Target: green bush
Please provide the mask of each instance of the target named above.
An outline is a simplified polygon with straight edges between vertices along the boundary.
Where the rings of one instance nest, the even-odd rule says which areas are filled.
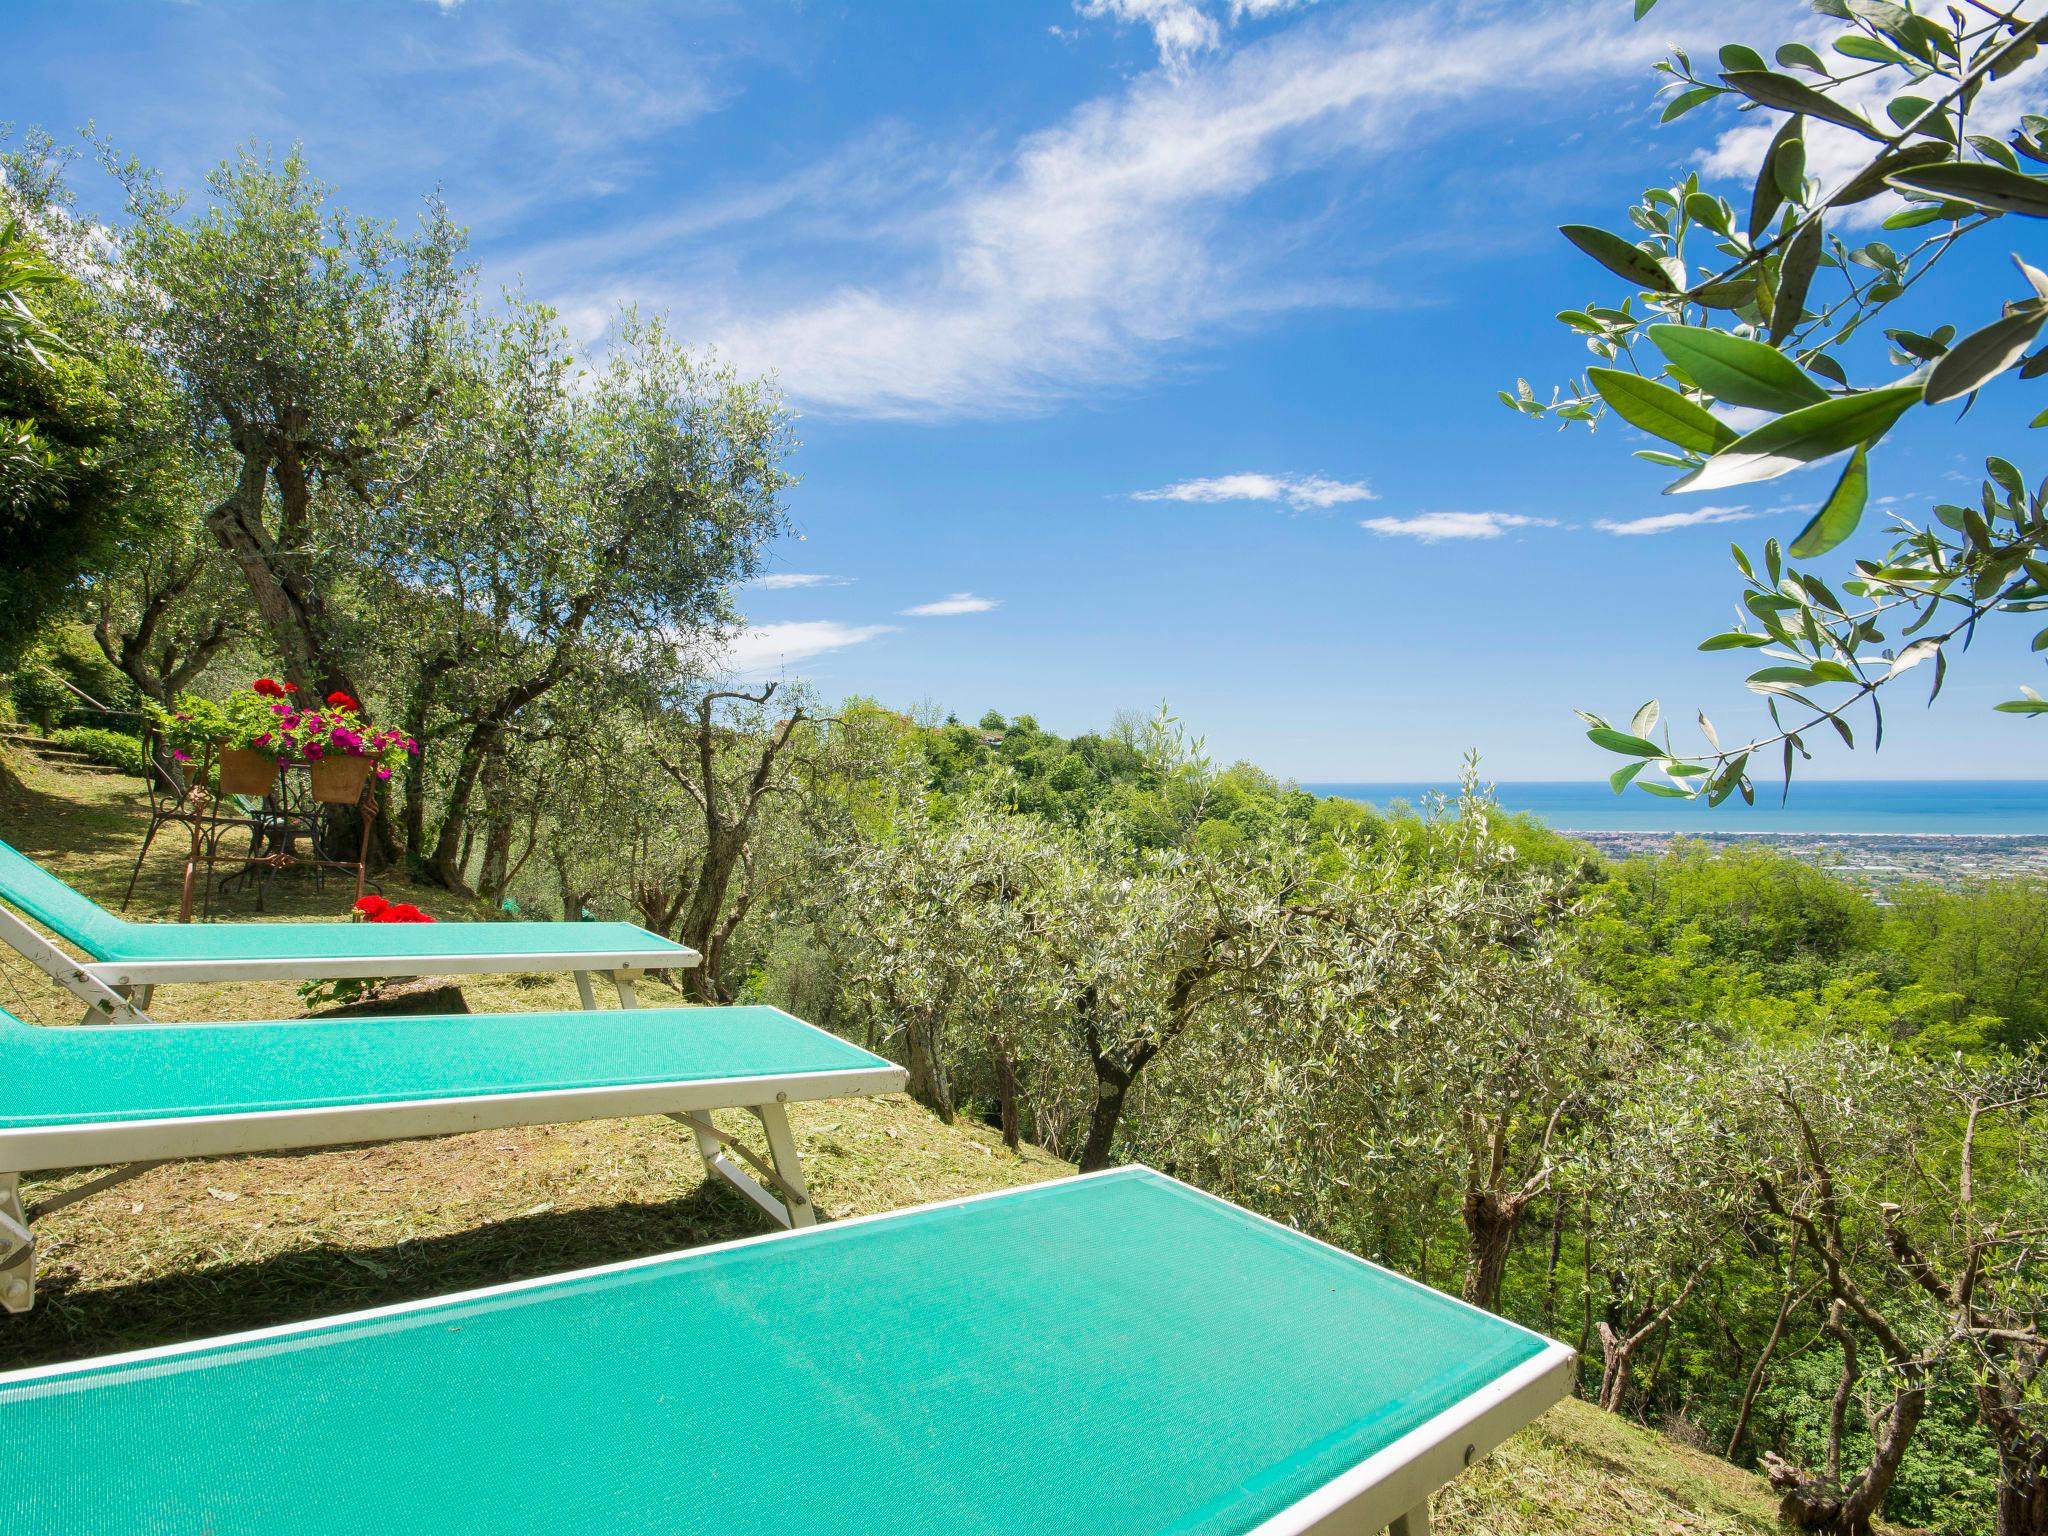
[[[46,731],[67,723],[82,723],[90,714],[79,694],[115,710],[128,709],[135,703],[135,689],[126,677],[108,661],[84,625],[71,620],[49,626],[31,644],[8,682],[16,715]]]
[[[139,738],[122,732],[92,727],[70,727],[55,732],[52,738],[60,747],[85,754],[94,762],[121,769],[139,778],[144,770],[143,746]]]

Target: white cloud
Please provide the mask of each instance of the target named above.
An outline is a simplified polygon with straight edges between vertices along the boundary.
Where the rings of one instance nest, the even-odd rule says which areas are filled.
[[[903,609],[902,614],[906,616],[931,617],[963,615],[990,611],[999,606],[999,600],[981,597],[969,592],[958,592],[941,599]]]
[[[1343,482],[1322,477],[1244,473],[1183,481],[1165,487],[1132,493],[1133,500],[1208,503],[1247,501],[1282,502],[1297,510],[1324,509],[1341,504],[1378,499],[1363,481]]]
[[[1182,73],[1197,55],[1216,50],[1222,42],[1222,28],[1202,0],[1076,0],[1075,10],[1089,20],[1107,18],[1119,23],[1149,27],[1163,67],[1171,73]],[[1317,3],[1317,0],[1230,0],[1226,14],[1228,24],[1233,27],[1248,17],[1255,21]],[[1049,29],[1055,36],[1070,36],[1056,26]]]
[[[1598,519],[1593,526],[1601,531],[1620,536],[1654,535],[1689,527],[1749,521],[1757,515],[1743,507],[1724,507],[1710,506],[1690,511],[1659,514],[1624,520]]]
[[[781,621],[747,626],[725,639],[718,657],[730,670],[743,673],[762,672],[856,645],[895,631],[896,626],[884,624],[851,625],[829,620]]]
[[[746,372],[774,372],[807,408],[872,417],[923,419],[1041,410],[1080,391],[1140,383],[1180,351],[1289,310],[1411,302],[1370,277],[1371,252],[1308,238],[1317,215],[1276,213],[1281,191],[1310,174],[1379,178],[1427,158],[1432,140],[1513,122],[1529,98],[1593,80],[1620,93],[1665,40],[1608,5],[1529,8],[1466,3],[1317,12],[1242,47],[1206,55],[1183,75],[1155,69],[1005,148],[913,141],[882,133],[776,185],[735,194],[722,206],[594,231],[570,249],[511,256],[563,312],[604,311],[624,292],[696,320],[695,330]]]
[[[1120,22],[1149,26],[1163,66],[1174,73],[1183,70],[1195,55],[1218,47],[1221,36],[1220,26],[1193,0],[1077,0],[1076,11],[1091,20],[1108,17]]]
[[[1362,527],[1385,536],[1411,537],[1427,543],[1449,540],[1495,539],[1512,529],[1531,527],[1556,527],[1555,520],[1495,512],[1434,512],[1404,518],[1378,517],[1361,520]]]
[[[851,584],[852,578],[818,573],[775,572],[756,576],[745,584],[758,590],[775,590],[808,589],[841,586]]]

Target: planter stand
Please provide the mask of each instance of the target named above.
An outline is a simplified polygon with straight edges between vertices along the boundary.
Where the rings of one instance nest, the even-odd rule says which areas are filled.
[[[240,879],[265,882],[278,870],[296,868],[353,873],[356,900],[361,900],[367,885],[367,857],[371,828],[379,805],[366,767],[352,800],[336,802],[317,795],[312,787],[312,764],[288,761],[279,764],[283,772],[254,820],[252,848],[233,872],[218,883],[222,885]],[[354,805],[360,824],[354,860],[329,857],[320,852],[331,810]],[[219,833],[217,829],[202,840],[207,873],[201,915],[210,918],[215,885],[214,871]],[[201,856],[202,839],[195,828],[193,859],[188,862],[186,890],[179,920],[191,920],[193,868]],[[299,838],[306,838],[310,849],[305,855],[294,851]],[[215,828],[219,826],[219,798],[212,807]],[[262,884],[258,884],[258,911],[262,910]]]

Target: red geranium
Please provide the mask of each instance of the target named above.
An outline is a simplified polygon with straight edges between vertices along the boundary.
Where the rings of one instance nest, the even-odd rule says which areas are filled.
[[[267,676],[256,680],[253,685],[253,691],[260,695],[273,698],[282,698],[287,690],[275,680]]]
[[[436,920],[412,903],[394,903],[379,895],[368,894],[353,903],[352,912],[355,920],[377,923],[430,923]]]
[[[337,690],[327,695],[325,701],[330,706],[358,713],[361,708],[359,701],[344,691]]]

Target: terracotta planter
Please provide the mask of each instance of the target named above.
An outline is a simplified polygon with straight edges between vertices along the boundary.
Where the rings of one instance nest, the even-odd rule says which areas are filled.
[[[373,766],[371,758],[337,755],[316,760],[310,764],[311,789],[316,800],[326,804],[353,805],[359,801]]]
[[[222,748],[219,759],[219,789],[222,794],[257,796],[267,795],[275,784],[278,774],[278,765],[275,760],[259,752],[243,748]]]

